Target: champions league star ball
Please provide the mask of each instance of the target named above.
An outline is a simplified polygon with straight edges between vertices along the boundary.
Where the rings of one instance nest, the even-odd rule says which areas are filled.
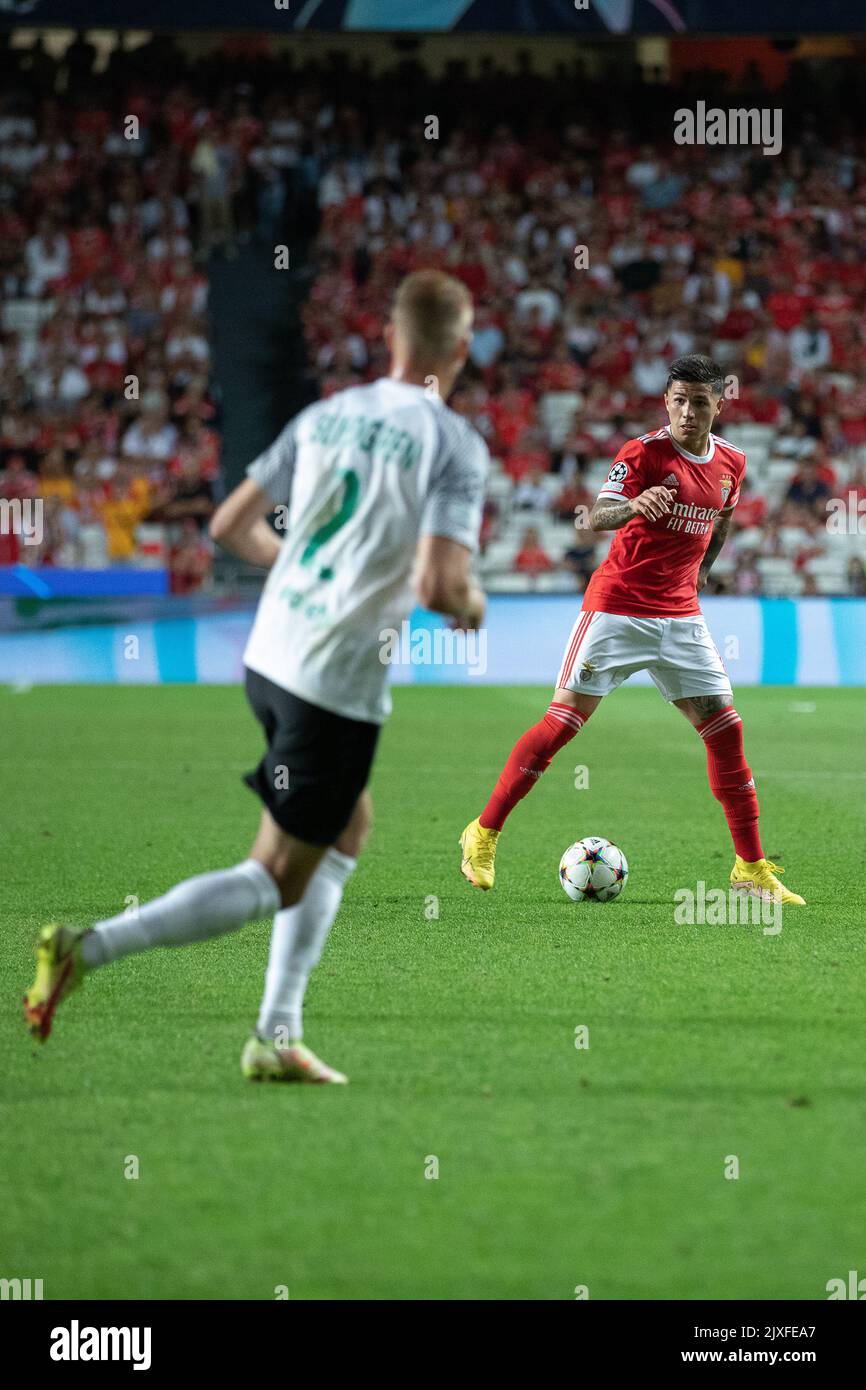
[[[625,855],[618,847],[602,837],[589,836],[571,845],[562,856],[559,868],[560,882],[567,896],[574,902],[588,901],[607,902],[617,897],[625,886],[628,876],[628,867]]]

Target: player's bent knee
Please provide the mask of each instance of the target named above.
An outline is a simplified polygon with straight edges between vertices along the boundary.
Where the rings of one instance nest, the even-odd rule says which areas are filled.
[[[317,865],[292,863],[271,870],[273,876],[279,889],[282,908],[294,906],[302,900]]]
[[[334,847],[340,852],[352,858],[358,858],[371,833],[373,816],[372,801],[369,791],[365,789],[358,799],[348,825],[336,841]]]
[[[680,710],[693,726],[697,728],[712,715],[733,707],[733,695],[719,694],[710,696],[688,697],[673,701],[674,705]]]
[[[315,846],[280,833],[278,838],[271,835],[260,837],[249,856],[262,864],[273,878],[278,888],[283,908],[293,906],[303,898],[306,888],[328,846]]]
[[[563,687],[557,687],[554,693],[554,701],[579,711],[585,719],[589,717],[601,701],[602,697],[585,694]]]

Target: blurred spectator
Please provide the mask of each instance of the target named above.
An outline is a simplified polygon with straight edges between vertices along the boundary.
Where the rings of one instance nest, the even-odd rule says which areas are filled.
[[[233,209],[233,196],[239,184],[239,174],[237,154],[216,121],[209,117],[192,154],[190,166],[195,176],[200,218],[200,232],[199,259],[206,261],[215,247],[222,247],[226,256],[230,258],[236,255]]]
[[[574,522],[575,512],[578,507],[585,507],[588,513],[594,503],[595,499],[582,485],[576,477],[564,485],[553,500],[552,509],[557,519],[564,522]]]
[[[211,482],[218,476],[220,451],[219,438],[215,431],[204,426],[197,415],[189,415],[184,419],[176,444],[176,451],[169,460],[168,471],[173,476],[196,476]]]
[[[24,457],[18,454],[11,454],[6,461],[5,467],[0,474],[0,498],[22,500],[36,497],[38,490],[38,480],[27,467]]]
[[[785,494],[785,501],[796,506],[811,514],[826,517],[826,503],[831,495],[831,490],[826,480],[820,476],[818,463],[805,459],[792,480]]]
[[[745,552],[738,556],[733,581],[734,593],[741,595],[750,595],[759,593],[761,589],[761,578],[756,564],[757,556],[752,552]]]
[[[527,428],[522,431],[514,449],[508,452],[504,460],[504,469],[515,484],[532,474],[536,475],[549,470],[549,456],[543,445],[543,438],[538,430]]]
[[[144,466],[155,464],[165,467],[173,454],[177,443],[177,428],[169,422],[168,401],[160,391],[149,391],[141,399],[141,415],[129,428],[122,438],[121,449],[124,456]]]
[[[848,592],[853,596],[861,597],[866,596],[866,564],[862,556],[852,556],[849,561],[846,573]]]
[[[169,557],[170,579],[170,590],[172,594],[187,595],[201,588],[210,571],[212,560],[210,548],[203,538],[193,518],[188,518],[182,522],[179,541],[171,548]]]
[[[51,284],[62,280],[68,273],[70,262],[70,248],[68,238],[57,230],[50,216],[46,215],[40,219],[36,232],[26,242],[26,259],[28,274],[26,293],[39,299]]]
[[[48,566],[67,566],[75,562],[75,546],[78,530],[78,521],[75,513],[57,494],[44,499],[42,518],[42,538],[32,558],[33,563]]]
[[[38,494],[45,499],[58,499],[63,505],[70,507],[74,505],[76,494],[75,482],[66,469],[65,452],[62,446],[56,445],[47,451],[39,466]]]
[[[470,359],[478,368],[490,368],[501,355],[505,342],[505,337],[495,318],[493,311],[483,304],[476,309],[473,335],[470,346]]]
[[[542,511],[547,508],[549,496],[542,480],[543,476],[537,469],[522,479],[515,487],[513,497],[513,505],[520,510],[526,509]]]
[[[733,514],[734,523],[738,529],[744,530],[748,528],[762,526],[767,516],[767,504],[765,498],[754,493],[748,471],[740,487],[740,496]]]
[[[585,589],[591,575],[598,563],[597,547],[598,543],[598,535],[581,525],[576,525],[573,542],[563,556],[563,567],[575,576],[578,591],[582,592]]]
[[[102,498],[94,501],[95,510],[104,523],[107,537],[108,560],[112,564],[122,564],[132,560],[136,551],[136,529],[151,509],[152,490],[146,479],[137,472],[134,464],[125,462],[118,466],[115,476],[105,486]]]
[[[201,530],[215,509],[213,485],[202,473],[200,463],[194,452],[178,454],[177,467],[172,470],[172,475],[164,480],[155,499],[149,520],[165,523],[184,522],[190,519]]]
[[[540,574],[552,571],[555,567],[554,563],[541,544],[539,534],[536,528],[531,527],[524,531],[521,545],[514,559],[514,571],[534,577]]]
[[[817,440],[808,431],[808,426],[806,421],[801,418],[792,422],[791,427],[775,438],[774,449],[779,456],[801,459],[809,458],[814,454]]]
[[[802,324],[789,333],[789,350],[795,381],[799,381],[805,375],[809,375],[831,363],[832,352],[830,335],[821,325],[814,309],[805,314]]]

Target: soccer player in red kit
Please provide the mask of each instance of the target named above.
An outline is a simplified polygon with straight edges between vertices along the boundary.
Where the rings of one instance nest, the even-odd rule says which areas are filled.
[[[461,834],[462,874],[477,888],[493,887],[497,840],[511,810],[531,790],[556,753],[578,734],[603,697],[636,671],[647,670],[662,694],[682,711],[706,744],[710,790],[724,810],[737,858],[729,879],[735,890],[798,905],[805,899],[787,889],[775,875],[783,871],[764,857],[759,832],[759,806],[752,773],[744,755],[742,722],[734,707],[729,678],[702,615],[697,597],[726,538],[746,467],[745,453],[710,430],[722,408],[723,371],[710,358],[692,353],[671,364],[664,400],[670,422],[667,427],[628,442],[619,452],[589,517],[591,530],[616,532],[607,557],[593,574],[565,650],[552,702],[543,718],[516,742],[485,809]]]

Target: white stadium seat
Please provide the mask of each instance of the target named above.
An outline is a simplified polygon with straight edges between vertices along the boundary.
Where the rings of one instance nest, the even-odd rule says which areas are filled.
[[[760,557],[757,561],[757,568],[761,577],[763,589],[768,595],[791,593],[802,584],[795,570],[793,561],[785,557]]]
[[[843,557],[832,554],[819,556],[807,561],[803,570],[818,581],[824,580],[835,584],[835,592],[843,592],[847,587],[845,575],[849,558],[847,554]]]
[[[573,592],[576,587],[575,579],[568,571],[559,570],[539,575],[532,587],[538,592]]]
[[[776,458],[770,460],[766,467],[764,479],[764,493],[770,506],[774,507],[779,503],[786,493],[791,481],[798,469],[798,465],[795,461]]]
[[[722,427],[722,435],[748,452],[751,448],[758,447],[770,448],[777,432],[777,427],[773,425],[750,422],[743,422]]]
[[[531,586],[527,576],[517,573],[511,572],[497,575],[495,581],[491,581],[490,591],[502,593],[511,592],[530,592]]]
[[[814,544],[813,539],[807,531],[800,527],[782,527],[779,533],[782,548],[786,556],[794,557],[802,550]]]
[[[539,406],[539,414],[551,446],[557,448],[564,442],[572,426],[576,412],[582,404],[583,398],[578,392],[549,392],[542,396]]]
[[[515,544],[510,541],[492,541],[487,547],[481,562],[482,569],[487,573],[511,569],[515,552]]]

